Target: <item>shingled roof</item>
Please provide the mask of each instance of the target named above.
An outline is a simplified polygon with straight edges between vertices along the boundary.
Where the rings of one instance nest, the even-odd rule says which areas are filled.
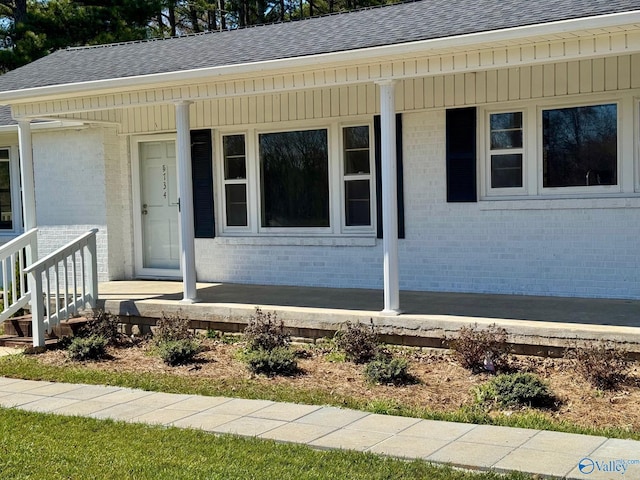
[[[640,0],[422,0],[419,1],[283,23],[167,39],[61,50],[0,77],[0,92],[47,86],[180,71],[298,57],[447,37],[594,16],[640,10]]]

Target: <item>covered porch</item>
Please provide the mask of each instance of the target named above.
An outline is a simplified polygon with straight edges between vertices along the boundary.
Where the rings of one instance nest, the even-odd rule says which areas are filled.
[[[383,300],[380,290],[281,286],[247,285],[220,283],[197,283],[197,292],[200,302],[193,304],[182,303],[182,283],[175,281],[114,281],[100,284],[99,306],[133,324],[151,325],[163,314],[178,314],[191,318],[193,328],[205,330],[210,328],[234,332],[241,331],[258,306],[265,311],[276,312],[294,336],[311,339],[332,335],[344,322],[374,322],[387,341],[408,345],[442,347],[444,338],[453,336],[462,325],[477,324],[480,328],[495,324],[506,329],[511,342],[530,353],[551,353],[576,341],[617,341],[632,352],[640,353],[640,300],[598,299],[434,292],[400,291],[403,311],[399,316],[380,314]]]

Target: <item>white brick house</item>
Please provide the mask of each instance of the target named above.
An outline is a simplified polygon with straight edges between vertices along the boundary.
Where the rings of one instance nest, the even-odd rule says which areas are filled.
[[[19,127],[7,118],[0,132],[0,162],[9,165],[12,219],[4,230],[7,238],[19,234],[18,139],[33,152],[35,207],[25,200],[25,221],[40,227],[40,250],[44,253],[87,229],[97,227],[100,279],[184,277],[186,300],[195,298],[195,281],[342,287],[385,288],[385,311],[398,311],[397,289],[640,299],[640,1],[510,1],[423,1],[264,27],[156,41],[61,51],[0,77],[0,103],[8,106]]]

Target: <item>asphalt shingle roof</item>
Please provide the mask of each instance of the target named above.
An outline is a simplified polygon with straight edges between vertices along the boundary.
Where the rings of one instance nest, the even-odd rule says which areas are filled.
[[[414,2],[314,18],[301,21],[283,23],[162,40],[61,50],[0,77],[0,92],[20,89],[161,73],[297,57],[475,33],[584,17],[640,10],[640,0],[422,0]]]
[[[17,121],[13,119],[11,112],[11,108],[8,106],[0,106],[0,126],[15,125],[17,125]]]

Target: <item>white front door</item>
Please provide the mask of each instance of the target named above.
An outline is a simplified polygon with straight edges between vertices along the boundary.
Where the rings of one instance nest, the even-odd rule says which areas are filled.
[[[140,216],[141,252],[141,266],[139,273],[148,275],[173,276],[178,276],[180,268],[179,247],[179,225],[178,198],[176,172],[176,150],[174,141],[139,142]]]

